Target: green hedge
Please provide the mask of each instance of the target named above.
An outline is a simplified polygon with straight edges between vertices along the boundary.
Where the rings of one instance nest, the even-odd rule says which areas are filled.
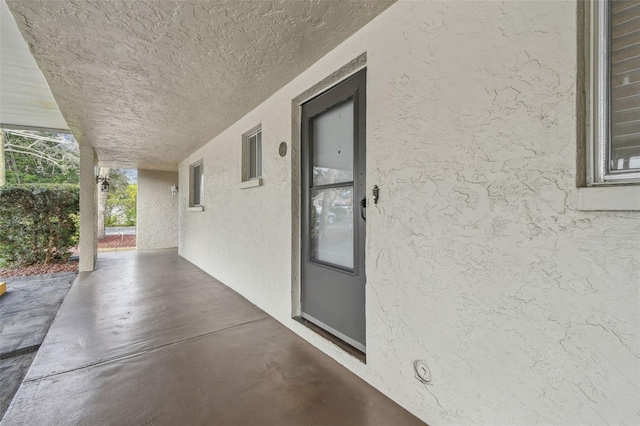
[[[79,222],[79,186],[60,184],[47,185],[43,184],[31,184],[0,187],[0,266],[14,267],[39,263],[46,264],[66,261],[70,255],[69,248],[76,246],[78,240]]]

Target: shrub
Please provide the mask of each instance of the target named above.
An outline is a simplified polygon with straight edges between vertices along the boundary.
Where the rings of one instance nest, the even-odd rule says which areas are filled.
[[[70,255],[69,248],[76,245],[78,236],[79,185],[52,184],[33,184],[0,187],[0,264],[11,267],[28,265],[37,263],[46,264],[66,261]]]

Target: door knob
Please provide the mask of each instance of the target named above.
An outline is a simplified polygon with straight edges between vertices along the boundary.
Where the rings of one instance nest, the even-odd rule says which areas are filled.
[[[366,197],[364,197],[360,202],[360,211],[362,219],[366,221],[365,208],[366,210]]]

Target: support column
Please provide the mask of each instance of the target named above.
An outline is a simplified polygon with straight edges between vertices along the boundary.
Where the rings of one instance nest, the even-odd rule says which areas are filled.
[[[96,207],[97,199],[97,188],[95,176],[95,171],[96,161],[94,149],[89,146],[80,146],[80,209],[79,268],[80,271],[93,271],[97,260],[97,211]]]

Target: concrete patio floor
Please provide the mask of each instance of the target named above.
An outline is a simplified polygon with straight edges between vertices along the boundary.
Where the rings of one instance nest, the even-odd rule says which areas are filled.
[[[179,256],[174,249],[149,251],[101,253],[97,270],[92,273],[81,273],[69,292],[26,377],[2,421],[2,426],[33,424],[146,424],[289,425],[314,424],[337,425],[410,425],[423,423],[402,408],[240,296]]]

